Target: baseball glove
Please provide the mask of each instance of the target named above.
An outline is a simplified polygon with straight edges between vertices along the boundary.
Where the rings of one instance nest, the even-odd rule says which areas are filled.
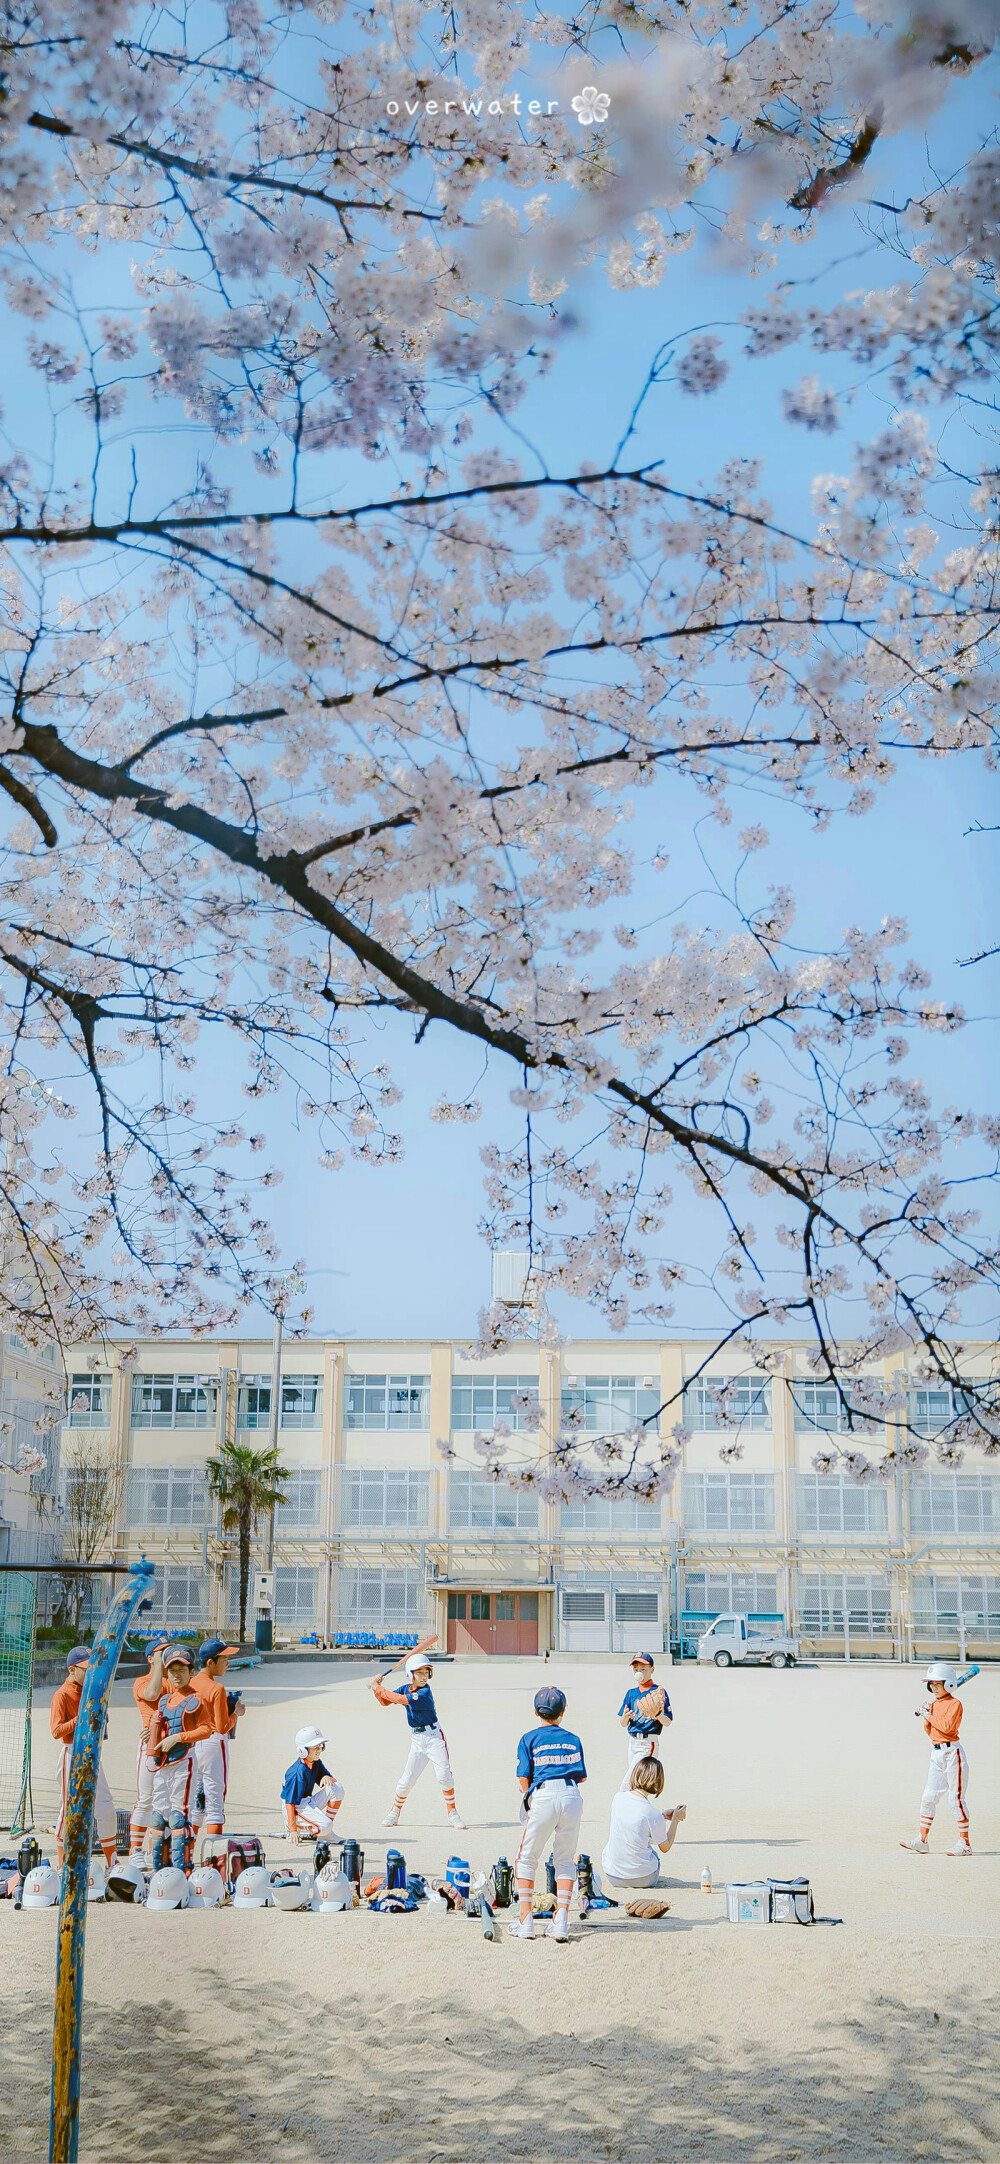
[[[642,1919],[658,1919],[669,1911],[670,1905],[667,1901],[647,1896],[642,1896],[627,1902],[626,1912],[630,1917]]]
[[[446,1879],[433,1882],[435,1891],[445,1900],[451,1910],[457,1913],[464,1912],[466,1904],[463,1896],[459,1894],[453,1883]]]
[[[662,1718],[665,1695],[662,1687],[656,1686],[636,1702],[632,1717],[645,1721]]]

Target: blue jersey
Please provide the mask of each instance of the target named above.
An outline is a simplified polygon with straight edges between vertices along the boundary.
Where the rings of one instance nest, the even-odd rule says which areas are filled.
[[[299,1758],[286,1772],[281,1792],[281,1802],[296,1806],[308,1799],[321,1781],[329,1777],[328,1771],[320,1760],[310,1765]]]
[[[628,1725],[628,1733],[633,1736],[655,1736],[662,1732],[663,1722],[659,1719],[646,1720],[639,1718],[630,1718]],[[619,1711],[620,1716],[628,1711],[631,1715],[639,1699],[647,1695],[651,1689],[662,1687],[654,1684],[631,1688],[626,1693]],[[668,1718],[672,1718],[669,1699],[664,1689],[664,1713]]]
[[[438,1721],[433,1696],[429,1685],[418,1687],[407,1685],[401,1694],[404,1698],[407,1721],[411,1729],[418,1732],[436,1728]]]
[[[578,1783],[587,1777],[581,1740],[573,1733],[559,1726],[544,1724],[522,1736],[518,1745],[517,1776],[530,1779],[529,1796],[547,1781],[560,1780]]]

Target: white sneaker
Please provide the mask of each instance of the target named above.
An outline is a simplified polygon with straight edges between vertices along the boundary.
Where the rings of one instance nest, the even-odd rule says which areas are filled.
[[[530,1914],[527,1918],[508,1924],[508,1934],[514,1938],[533,1939],[535,1935],[534,1926],[534,1918]]]
[[[556,1914],[550,1922],[546,1925],[545,1936],[560,1943],[568,1943],[569,1935],[568,1913],[564,1910],[557,1910]]]
[[[951,1857],[967,1857],[972,1855],[971,1847],[968,1841],[963,1841],[959,1840],[954,1848],[947,1851],[947,1855]]]
[[[383,1826],[388,1827],[393,1827],[399,1824],[400,1818],[400,1809],[394,1805],[382,1821]]]
[[[906,1851],[919,1854],[925,1854],[929,1852],[927,1842],[919,1839],[899,1842],[900,1848]]]
[[[466,1823],[461,1818],[457,1810],[448,1812],[447,1821],[448,1825],[458,1830],[467,1830]]]

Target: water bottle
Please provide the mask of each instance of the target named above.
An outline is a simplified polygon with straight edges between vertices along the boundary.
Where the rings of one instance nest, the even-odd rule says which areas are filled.
[[[470,1883],[470,1867],[467,1861],[453,1855],[448,1858],[445,1875],[447,1881],[454,1887],[457,1894],[464,1900],[468,1898]]]
[[[591,1860],[588,1855],[582,1854],[577,1860],[576,1873],[578,1894],[581,1900],[591,1900],[594,1894],[593,1871]]]
[[[513,1873],[511,1865],[505,1856],[501,1856],[493,1867],[494,1905],[498,1908],[507,1908],[511,1906],[513,1891]]]
[[[557,1891],[557,1883],[553,1858],[550,1856],[545,1865],[546,1883],[546,1888],[548,1895],[555,1896]]]
[[[711,1893],[713,1889],[712,1874],[710,1866],[706,1864],[702,1870],[701,1879],[701,1889],[703,1893]]]
[[[344,1841],[341,1858],[341,1866],[348,1879],[360,1890],[364,1864],[363,1852],[355,1839]]]
[[[331,1848],[329,1842],[324,1839],[317,1839],[315,1846],[313,1861],[314,1872],[318,1875],[320,1871],[328,1865],[331,1859]]]
[[[386,1857],[386,1882],[387,1890],[407,1890],[407,1877],[405,1859],[402,1853],[395,1849],[388,1849]]]

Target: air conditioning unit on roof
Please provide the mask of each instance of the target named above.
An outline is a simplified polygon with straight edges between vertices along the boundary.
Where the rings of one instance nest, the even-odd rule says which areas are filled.
[[[537,1305],[537,1297],[531,1278],[531,1258],[527,1252],[499,1251],[493,1253],[491,1260],[491,1296],[493,1301],[518,1308]]]

